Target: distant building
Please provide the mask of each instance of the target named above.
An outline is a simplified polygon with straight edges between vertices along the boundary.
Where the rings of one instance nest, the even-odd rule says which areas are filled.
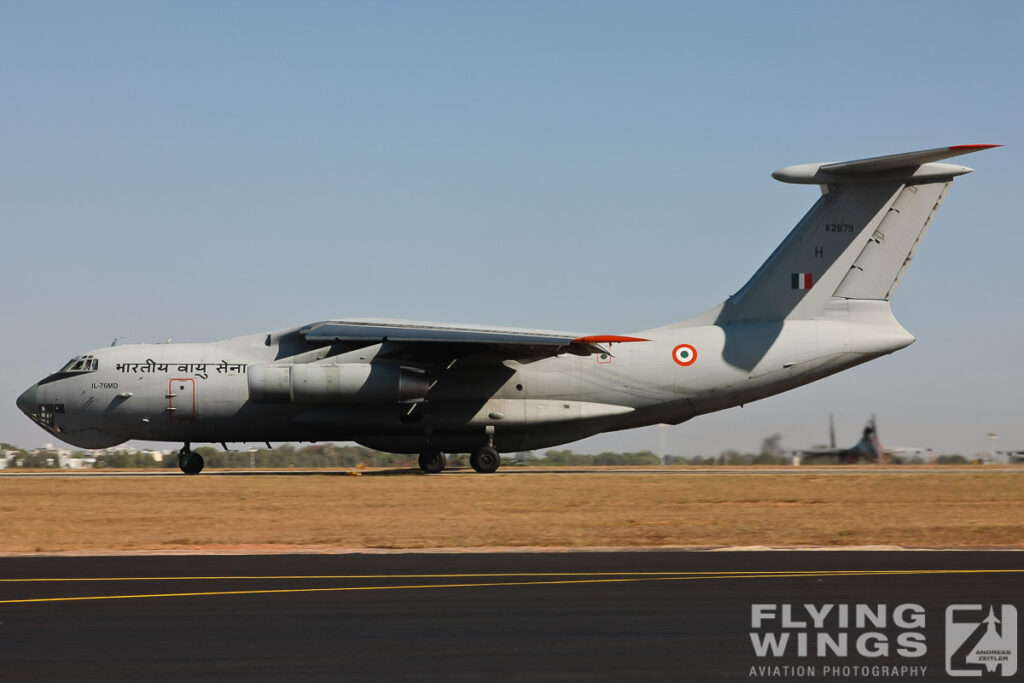
[[[4,449],[0,451],[0,469],[5,469],[9,467],[14,458],[18,455],[18,451]]]
[[[88,456],[82,457],[71,456],[60,458],[59,465],[61,469],[90,469],[95,467],[96,459],[97,458]]]

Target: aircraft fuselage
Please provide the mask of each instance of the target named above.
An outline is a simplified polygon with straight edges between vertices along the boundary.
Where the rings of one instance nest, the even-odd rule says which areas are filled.
[[[766,331],[767,324],[689,325],[684,323],[637,333],[650,341],[607,344],[608,353],[583,356],[567,354],[528,361],[496,361],[485,353],[460,359],[451,366],[394,358],[386,341],[328,357],[329,347],[305,347],[297,337],[297,329],[238,337],[217,342],[125,345],[96,349],[83,356],[95,370],[57,372],[24,393],[18,405],[59,439],[86,448],[113,446],[129,439],[192,442],[244,442],[350,440],[387,451],[416,453],[429,446],[452,452],[470,451],[489,440],[504,452],[555,446],[598,433],[659,423],[679,423],[696,415],[735,406],[798,386],[903,347],[913,340],[894,320],[888,334],[879,335],[875,326],[861,330],[846,316],[838,316],[831,325],[794,320]],[[301,386],[286,386],[270,397],[254,381],[272,369],[290,366],[306,370],[357,371],[355,384],[305,392]],[[387,382],[389,375],[406,375],[425,388],[420,398],[402,399],[398,381]],[[691,348],[694,357],[679,363],[676,348]]]

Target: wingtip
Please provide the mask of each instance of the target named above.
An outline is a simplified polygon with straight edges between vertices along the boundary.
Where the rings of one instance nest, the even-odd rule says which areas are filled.
[[[948,147],[949,151],[974,151],[1004,146],[1000,144],[968,144],[966,145],[957,145]]]

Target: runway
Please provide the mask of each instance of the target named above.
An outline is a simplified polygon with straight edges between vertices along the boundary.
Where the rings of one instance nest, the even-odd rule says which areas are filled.
[[[488,476],[537,476],[561,474],[579,474],[609,476],[664,475],[680,476],[723,475],[763,476],[768,475],[803,476],[827,475],[870,475],[874,476],[939,474],[943,475],[1024,474],[1024,467],[1009,465],[975,467],[938,466],[934,467],[909,466],[903,467],[849,466],[789,466],[769,467],[747,466],[722,466],[680,469],[670,468],[627,468],[609,467],[595,468],[523,467],[505,466]],[[452,467],[440,473],[427,475],[416,468],[362,469],[352,468],[237,470],[206,468],[198,477],[301,476],[463,476],[476,474],[470,467]],[[0,480],[6,477],[29,478],[79,477],[84,478],[125,477],[155,477],[184,476],[176,467],[145,470],[97,469],[93,470],[36,470],[27,472],[0,470]]]
[[[730,681],[752,678],[838,680],[822,667],[845,666],[855,679],[939,680],[945,677],[945,611],[949,604],[1015,605],[1020,613],[1024,552],[625,552],[621,553],[457,554],[0,558],[0,680],[280,681],[285,680],[677,680]],[[773,629],[799,633],[799,612],[788,626],[776,619],[756,629],[751,625],[753,604],[768,604],[778,618],[786,604],[800,610],[803,604],[886,606],[882,624],[851,625],[847,655],[756,654],[750,633]],[[864,656],[853,643],[867,631],[886,639],[889,650],[884,656]],[[926,650],[911,657],[896,654],[897,637],[907,629],[918,632]],[[907,604],[920,606],[920,619],[907,627],[893,610]]]

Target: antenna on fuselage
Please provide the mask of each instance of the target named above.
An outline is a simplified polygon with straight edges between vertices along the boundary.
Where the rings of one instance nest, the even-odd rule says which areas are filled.
[[[110,345],[112,347],[117,346],[118,342],[118,340],[124,338],[122,337],[115,337]]]

